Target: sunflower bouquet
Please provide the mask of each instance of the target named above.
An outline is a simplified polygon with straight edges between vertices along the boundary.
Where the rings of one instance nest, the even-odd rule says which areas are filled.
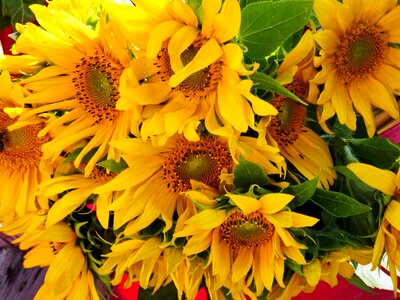
[[[321,280],[335,287],[340,276],[368,291],[368,286],[354,273],[357,265],[371,265],[372,269],[386,268],[390,272],[395,298],[397,294],[397,272],[400,268],[400,146],[376,134],[375,114],[382,110],[395,120],[399,120],[400,66],[400,7],[395,0],[278,0],[272,1],[234,0],[138,0],[125,2],[109,0],[52,0],[45,4],[34,4],[28,7],[35,21],[15,24],[15,40],[10,54],[2,55],[0,62],[0,231],[16,238],[14,242],[25,252],[24,267],[48,268],[35,299],[108,299],[113,293],[113,286],[136,282],[155,297],[165,288],[179,298],[195,299],[198,289],[205,287],[210,299],[290,299],[302,292],[311,293]]]

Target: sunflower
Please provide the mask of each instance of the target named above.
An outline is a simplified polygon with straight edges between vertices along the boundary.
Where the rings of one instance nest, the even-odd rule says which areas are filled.
[[[346,166],[362,181],[368,185],[388,195],[392,196],[392,200],[386,205],[384,213],[375,242],[373,255],[372,259],[373,269],[381,265],[382,257],[385,251],[387,255],[390,274],[392,280],[395,297],[397,297],[397,292],[398,282],[396,269],[400,271],[400,220],[398,216],[400,215],[400,168],[396,174],[388,170],[384,170],[364,163],[352,163]]]
[[[251,94],[252,81],[248,79],[241,80],[240,75],[250,75],[255,69],[247,71],[242,63],[243,53],[239,46],[231,41],[238,32],[242,15],[238,0],[214,1],[204,1],[199,9],[203,11],[201,20],[187,3],[179,0],[145,1],[135,1],[135,7],[123,7],[125,11],[114,12],[122,16],[121,22],[127,23],[128,35],[133,36],[131,40],[139,49],[136,53],[139,58],[132,62],[132,71],[140,65],[147,65],[147,72],[143,72],[140,77],[132,75],[127,90],[133,97],[133,101],[121,98],[117,104],[117,109],[128,109],[135,105],[144,105],[143,116],[144,120],[141,132],[143,138],[156,136],[160,144],[164,144],[168,137],[181,132],[189,140],[198,141],[197,127],[200,121],[205,120],[205,129],[214,134],[231,135],[233,129],[240,132],[246,132],[249,127],[254,127],[255,114],[264,116],[277,114],[276,109],[268,103]],[[139,11],[145,16],[136,20],[128,17],[130,11]],[[140,29],[147,28],[146,33]]]
[[[0,193],[0,220],[6,223],[16,215],[21,216],[28,212],[34,212],[40,209],[48,208],[47,199],[35,196],[36,190],[40,182],[50,177],[51,169],[44,160],[41,150],[42,145],[50,139],[49,134],[38,138],[37,134],[46,124],[41,120],[35,119],[30,123],[25,123],[23,127],[11,131],[9,127],[17,121],[18,116],[24,109],[20,104],[23,100],[25,93],[19,84],[13,82],[8,72],[4,69],[0,76],[0,185],[1,191],[8,191]]]
[[[227,281],[239,285],[249,285],[254,282],[257,296],[261,294],[265,288],[271,291],[274,279],[283,287],[284,261],[286,257],[301,265],[306,263],[301,250],[308,248],[294,239],[288,228],[299,228],[313,225],[318,222],[318,219],[283,209],[293,200],[294,196],[281,193],[273,193],[267,194],[258,199],[248,196],[229,193],[225,195],[237,206],[232,209],[206,209],[187,220],[183,229],[175,233],[173,237],[188,237],[188,241],[184,248],[183,253],[190,257],[209,249],[209,262],[212,268],[212,273],[221,287]]]
[[[336,173],[333,167],[333,162],[327,144],[314,132],[306,126],[307,110],[306,106],[282,95],[276,94],[270,103],[278,110],[278,115],[267,118],[262,118],[258,124],[259,138],[260,144],[267,142],[278,147],[282,155],[291,163],[309,180],[319,175],[320,184],[327,189],[334,181],[336,177]],[[312,60],[315,50],[315,43],[313,40],[311,31],[306,31],[297,45],[286,57],[279,68],[277,79],[289,90],[302,99],[314,104],[318,95],[318,90],[315,84],[308,82],[316,73]]]
[[[25,268],[40,267],[48,267],[43,284],[39,289],[34,299],[100,299],[95,284],[94,278],[92,272],[88,270],[86,258],[81,248],[76,245],[77,236],[73,230],[65,223],[59,223],[45,227],[46,211],[40,211],[37,213],[29,213],[22,217],[16,218],[9,224],[0,229],[9,235],[21,235],[12,243],[18,243],[21,250],[26,251],[23,264]]]
[[[375,126],[372,107],[376,107],[385,111],[393,118],[399,118],[399,109],[394,94],[397,94],[400,87],[400,50],[392,45],[400,42],[400,33],[398,29],[400,24],[400,8],[395,0],[385,0],[377,2],[372,0],[346,0],[340,3],[335,0],[317,0],[314,4],[314,10],[323,29],[313,36],[321,48],[319,56],[315,58],[316,65],[323,67],[312,81],[318,84],[324,84],[324,89],[317,100],[317,104],[322,105],[322,110],[320,122],[324,123],[336,113],[340,123],[345,125],[352,130],[356,130],[356,117],[355,110],[363,117],[369,136],[373,136],[375,132]]]
[[[123,191],[122,196],[115,200],[111,208],[115,208],[126,211],[124,221],[118,221],[119,224],[129,222],[125,230],[125,235],[130,235],[148,226],[161,215],[163,219],[167,224],[166,231],[170,228],[174,212],[177,208],[178,214],[184,211],[188,201],[179,194],[193,188],[192,181],[199,182],[218,194],[222,183],[220,177],[222,173],[231,174],[240,154],[247,158],[261,161],[267,174],[280,172],[276,166],[283,161],[276,148],[259,147],[254,149],[250,148],[257,145],[255,139],[247,138],[243,141],[239,140],[234,143],[234,153],[230,152],[229,140],[223,137],[213,136],[202,136],[199,141],[189,141],[179,134],[170,138],[165,146],[153,146],[151,141],[144,141],[139,138],[130,138],[112,142],[113,146],[123,152],[122,157],[127,163],[129,167],[106,184],[95,189],[94,193],[99,194],[112,191]]]
[[[296,296],[301,292],[308,293],[312,293],[318,284],[322,281],[327,282],[332,288],[338,284],[337,276],[339,275],[345,278],[351,278],[355,272],[354,266],[351,261],[364,265],[366,265],[371,261],[372,253],[372,249],[367,248],[363,249],[353,249],[345,248],[338,251],[332,251],[325,257],[320,257],[313,260],[302,266],[302,274],[294,272],[291,276],[285,288],[275,285],[271,293],[268,294],[267,299],[271,299],[289,300]]]
[[[94,189],[104,184],[113,178],[116,175],[99,166],[95,166],[88,177],[80,173],[54,177],[41,183],[38,188],[37,195],[54,200],[48,212],[46,226],[52,225],[59,222],[89,200],[95,205],[96,214],[100,223],[104,229],[108,229],[109,225],[109,211],[108,207],[116,196],[115,194],[111,192],[98,195],[92,195]]]
[[[136,110],[118,111],[115,107],[117,102],[120,98],[120,83],[125,67],[129,66],[131,58],[125,41],[114,27],[112,20],[108,19],[104,11],[100,17],[94,14],[93,19],[99,19],[95,30],[81,21],[82,15],[76,17],[64,11],[33,4],[31,8],[41,27],[29,23],[23,26],[19,25],[18,30],[21,34],[13,48],[13,52],[20,56],[6,56],[3,62],[4,67],[10,66],[14,69],[24,69],[24,64],[20,62],[24,57],[28,59],[36,58],[36,71],[27,76],[20,82],[33,93],[24,99],[24,104],[31,105],[33,108],[22,114],[18,120],[23,121],[28,120],[33,116],[39,115],[50,112],[55,112],[58,117],[39,131],[39,137],[43,136],[53,128],[58,127],[56,136],[43,146],[44,156],[53,160],[61,153],[75,147],[81,147],[81,151],[74,161],[76,168],[80,164],[84,156],[90,152],[91,157],[85,168],[85,175],[89,176],[97,161],[104,156],[118,160],[120,155],[108,145],[109,141],[126,137],[138,127],[139,117]],[[89,1],[87,5],[94,5]]]

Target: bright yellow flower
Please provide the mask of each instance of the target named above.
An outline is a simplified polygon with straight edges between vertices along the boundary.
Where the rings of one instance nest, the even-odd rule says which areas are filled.
[[[3,62],[4,66],[23,71],[29,58],[34,60],[35,72],[21,81],[33,93],[24,99],[25,104],[32,104],[33,108],[22,114],[19,121],[29,120],[33,116],[54,111],[63,111],[55,119],[39,132],[39,137],[43,136],[53,128],[58,127],[56,136],[42,147],[46,158],[56,159],[60,153],[70,148],[79,146],[83,148],[75,160],[75,166],[78,167],[84,156],[92,150],[95,152],[86,166],[85,175],[89,175],[97,161],[105,156],[118,160],[119,156],[113,148],[108,145],[109,141],[122,138],[127,136],[138,127],[139,117],[132,110],[121,112],[115,109],[117,101],[121,98],[120,91],[120,82],[123,76],[124,68],[128,66],[131,59],[124,39],[119,39],[120,35],[110,29],[113,25],[112,21],[103,13],[95,29],[80,21],[83,15],[76,17],[64,11],[33,4],[31,8],[41,27],[29,23],[24,26],[19,25],[18,29],[21,34],[13,48],[13,52],[22,55],[14,56],[6,56]]]
[[[139,235],[130,235],[132,236],[120,238],[122,240],[111,247],[111,252],[106,255],[104,263],[99,270],[99,274],[107,275],[115,271],[115,275],[111,282],[114,286],[118,284],[122,281],[124,273],[128,275],[125,285],[129,286],[133,282],[138,281],[141,287],[145,289],[152,288],[155,292],[163,285],[167,284],[173,281],[178,291],[179,300],[183,294],[189,299],[194,299],[198,291],[204,272],[203,266],[198,258],[190,261],[185,259],[181,249],[173,247],[166,247],[162,243],[160,237],[153,237],[146,239]]]
[[[316,0],[314,4],[314,10],[323,29],[315,34],[315,39],[321,48],[319,57],[315,59],[317,66],[322,66],[321,70],[312,81],[318,84],[324,84],[324,89],[316,103],[323,106],[320,122],[324,123],[336,113],[340,123],[345,125],[352,130],[356,130],[356,117],[355,110],[362,115],[369,135],[373,135],[375,131],[374,117],[372,111],[372,107],[381,108],[394,118],[399,118],[399,109],[394,95],[400,87],[400,50],[390,45],[390,43],[400,43],[400,8],[395,0],[383,0],[378,2],[373,0],[345,0],[341,3],[335,0]]]
[[[322,281],[328,283],[332,288],[338,284],[337,277],[339,275],[345,278],[351,278],[355,271],[354,266],[350,263],[351,259],[363,265],[367,264],[371,261],[372,253],[372,249],[361,249],[357,250],[349,249],[344,249],[340,251],[334,251],[328,254],[328,256],[315,259],[302,266],[303,275],[294,272],[285,288],[280,287],[277,285],[274,286],[272,292],[268,295],[267,299],[289,300],[296,296],[301,292],[312,293],[319,282]]]
[[[188,237],[188,241],[184,248],[183,253],[188,256],[196,255],[206,250],[210,250],[209,260],[212,270],[212,275],[216,278],[217,286],[223,286],[227,281],[237,285],[254,283],[257,295],[260,295],[265,288],[271,291],[274,279],[283,287],[284,262],[285,258],[289,258],[299,264],[304,265],[306,262],[301,251],[307,247],[296,241],[287,228],[300,228],[314,225],[318,219],[283,209],[293,200],[294,196],[286,194],[267,194],[258,199],[247,196],[227,193],[226,196],[238,207],[228,211],[224,209],[206,209],[187,220],[183,229],[175,233],[173,237]]]
[[[75,210],[85,203],[92,194],[95,188],[103,185],[116,175],[113,173],[107,173],[106,169],[101,167],[95,166],[88,177],[85,177],[84,174],[74,174],[55,177],[41,183],[36,194],[55,201],[51,206],[49,210],[46,222],[46,226],[52,225],[61,221]],[[109,217],[110,213],[108,208],[116,196],[113,192],[98,194],[93,203],[96,209],[96,215],[103,228],[107,229],[109,225]]]
[[[28,212],[34,212],[40,209],[48,208],[47,199],[35,196],[36,189],[41,181],[50,177],[50,170],[43,158],[41,151],[41,146],[50,139],[49,135],[38,138],[37,134],[45,125],[44,121],[36,119],[29,123],[25,123],[20,129],[10,130],[8,127],[16,122],[19,114],[24,110],[21,104],[25,94],[20,85],[12,82],[10,75],[7,71],[3,70],[0,76],[0,183],[0,188],[3,192],[0,195],[0,222],[7,222],[12,219],[15,215],[21,216]]]
[[[307,110],[306,106],[284,96],[276,94],[271,103],[278,111],[278,115],[261,119],[258,126],[259,136],[259,140],[262,144],[268,141],[269,144],[276,145],[280,150],[282,155],[300,171],[308,180],[319,176],[320,182],[324,188],[328,188],[334,181],[336,177],[336,173],[333,167],[333,163],[328,146],[318,135],[306,126],[305,122],[307,115]],[[307,31],[297,45],[288,55],[282,63],[278,71],[278,80],[285,84],[285,87],[302,99],[315,104],[318,94],[318,90],[315,84],[309,83],[309,80],[315,75],[316,71],[313,65],[312,59],[315,52],[315,42],[313,41],[311,31]]]
[[[166,224],[166,231],[170,228],[175,210],[180,214],[185,210],[188,200],[181,196],[181,193],[192,189],[192,180],[196,181],[207,186],[217,194],[220,190],[221,181],[220,177],[222,173],[232,173],[240,154],[246,159],[254,159],[255,162],[260,161],[267,174],[281,172],[270,162],[282,163],[282,158],[274,147],[256,148],[256,140],[251,138],[235,141],[233,155],[229,148],[228,139],[222,137],[208,136],[201,137],[200,141],[188,141],[182,136],[177,135],[169,139],[165,146],[153,146],[150,140],[146,142],[138,138],[121,140],[112,143],[113,147],[123,152],[122,156],[129,166],[108,183],[95,189],[94,193],[99,194],[112,191],[123,191],[121,196],[111,205],[110,209],[125,210],[124,220],[117,220],[118,224],[129,222],[125,230],[125,235],[130,235],[148,226],[161,215]]]
[[[396,270],[400,270],[400,184],[400,168],[396,174],[388,170],[383,170],[367,164],[361,163],[350,163],[347,167],[362,181],[368,185],[386,194],[391,195],[394,199],[391,200],[386,207],[375,242],[373,255],[372,259],[373,269],[381,265],[383,253],[386,252],[388,259],[388,263],[390,274],[392,280],[395,297],[397,297],[397,290],[398,282]]]
[[[197,130],[200,121],[205,120],[205,128],[213,134],[232,135],[232,128],[240,132],[246,132],[249,127],[254,127],[255,114],[264,116],[277,114],[276,109],[268,103],[251,94],[252,81],[247,79],[243,80],[239,76],[252,74],[242,64],[243,54],[239,45],[229,42],[238,34],[241,18],[240,4],[237,0],[216,1],[204,0],[200,9],[204,12],[201,21],[189,5],[179,0],[159,1],[146,1],[135,1],[135,8],[122,7],[125,11],[116,12],[122,16],[121,22],[127,23],[128,35],[133,36],[132,41],[143,53],[137,52],[138,58],[132,62],[132,71],[142,65],[147,66],[147,70],[139,77],[132,74],[128,83],[131,87],[125,91],[132,95],[133,101],[121,98],[117,105],[117,109],[128,109],[135,105],[145,105],[141,133],[144,138],[156,136],[162,145],[167,138],[177,133],[183,133],[188,140],[199,141]],[[128,19],[129,11],[139,11],[143,13],[143,17],[138,20]],[[146,33],[140,30],[146,28]]]
[[[76,233],[65,223],[59,223],[46,227],[44,225],[46,218],[46,213],[42,211],[37,213],[31,213],[16,219],[5,227],[1,227],[1,230],[9,235],[21,235],[12,243],[19,243],[20,249],[26,251],[24,258],[24,268],[41,267],[48,267],[43,284],[36,294],[35,299],[100,299],[95,286],[92,272],[88,270],[85,256],[80,247],[76,245]]]

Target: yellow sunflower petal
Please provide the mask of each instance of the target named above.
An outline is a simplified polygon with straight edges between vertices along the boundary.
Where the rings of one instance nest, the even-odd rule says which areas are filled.
[[[367,129],[368,134],[369,138],[373,136],[376,130],[375,121],[374,116],[371,109],[371,104],[368,98],[364,97],[363,96],[363,88],[356,84],[350,84],[349,86],[349,90],[350,96],[354,106],[356,109],[361,115],[362,116]]]
[[[223,43],[233,38],[238,34],[240,26],[241,18],[241,11],[239,3],[237,0],[225,0],[222,5],[221,12],[215,17],[213,26],[214,32],[213,36],[221,43]]]
[[[239,82],[239,83],[236,87],[244,97],[245,97],[251,102],[254,112],[258,115],[263,116],[272,115],[276,115],[279,113],[278,112],[275,107],[266,101],[259,98],[254,95],[250,92],[251,86],[252,88],[253,82],[250,80],[243,80]]]
[[[380,169],[371,165],[366,164],[362,163],[352,163],[346,166],[362,181],[368,185],[384,193],[389,195],[393,195],[395,191],[396,187],[395,180],[395,175],[392,171]]]
[[[321,275],[321,263],[319,259],[315,259],[314,261],[310,263],[303,266],[302,269],[303,272],[306,279],[308,283],[309,284],[313,287],[317,285],[320,279]]]
[[[186,50],[193,42],[196,38],[198,33],[195,28],[189,26],[185,26],[180,29],[173,35],[168,44],[168,52],[170,60],[170,65],[173,72],[176,73],[184,67],[181,57],[182,52]],[[177,0],[173,3],[178,2]]]
[[[250,269],[253,262],[253,256],[252,249],[250,248],[244,248],[240,249],[234,262],[232,266],[232,281],[234,282],[238,282],[245,277],[248,272]]]
[[[146,51],[147,58],[156,59],[157,55],[161,48],[163,42],[169,38],[182,27],[184,26],[182,23],[175,20],[170,20],[172,21],[168,21],[158,24],[151,32]]]
[[[261,208],[261,204],[260,201],[254,198],[246,196],[233,194],[228,193],[227,195],[233,203],[241,209],[244,214],[249,214],[256,211]]]
[[[400,230],[400,220],[399,215],[400,217],[400,202],[394,200],[389,203],[385,210],[384,216],[390,224],[392,226],[398,230],[399,232]]]
[[[218,13],[220,9],[222,4],[222,0],[203,0],[202,5],[204,12],[204,17],[202,25],[202,33],[205,37],[209,38],[211,35],[213,31],[213,27],[214,20]]]
[[[271,215],[280,211],[289,203],[294,199],[294,196],[292,195],[280,193],[271,193],[263,196],[259,199],[260,204],[261,202],[261,207],[260,211],[264,214],[269,214]]]
[[[337,0],[320,0],[314,2],[314,10],[322,27],[327,29],[331,29],[336,32],[340,32],[340,27],[338,23],[338,21],[336,17],[338,8],[337,7],[339,4],[335,1]],[[331,13],[326,13],[329,12]]]
[[[220,241],[220,236],[218,230],[214,230],[213,237],[210,254],[210,258],[212,262],[212,274],[220,277],[221,281],[224,281],[227,277],[231,269],[230,258],[230,251],[229,246],[224,240]]]
[[[247,70],[243,65],[243,52],[239,45],[232,43],[231,43],[224,45],[222,48],[224,54],[221,60],[224,64],[228,66],[232,69],[236,71],[241,75],[250,75],[254,73],[255,69],[251,70]]]
[[[204,44],[196,54],[192,61],[189,63],[182,69],[170,77],[169,81],[170,87],[175,87],[177,86],[188,77],[194,73],[203,69],[207,67],[218,59],[224,54],[220,46],[215,39],[210,39]]]
[[[335,53],[337,50],[337,46],[340,42],[339,38],[335,32],[335,31],[329,29],[325,29],[325,30],[319,32],[314,35],[314,38],[319,45],[323,48],[326,53],[331,54]]]
[[[193,225],[198,228],[204,230],[210,230],[217,227],[222,224],[225,220],[226,219],[225,212],[224,210],[219,210],[207,209],[197,214],[191,218],[186,222],[186,224],[191,225]]]
[[[198,24],[198,21],[196,15],[188,4],[181,1],[173,1],[172,6],[172,8],[177,17],[182,20],[185,24],[192,26],[193,28],[197,28]]]

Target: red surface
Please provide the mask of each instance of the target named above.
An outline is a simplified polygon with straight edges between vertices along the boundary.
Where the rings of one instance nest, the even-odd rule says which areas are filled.
[[[393,300],[394,296],[392,291],[375,289],[377,295],[373,295],[362,290],[352,285],[340,277],[338,279],[339,284],[332,289],[326,282],[320,282],[312,294],[302,293],[291,300],[364,300]],[[131,288],[125,289],[123,287],[123,282],[114,289],[115,295],[111,300],[138,300],[138,293],[139,287],[138,283],[134,283]],[[195,300],[208,300],[206,289],[202,288],[198,293]]]
[[[388,139],[398,144],[400,144],[400,123],[383,132],[380,136]]]
[[[11,26],[10,26],[3,30],[0,30],[0,40],[2,44],[3,50],[5,54],[11,54],[10,51],[11,45],[12,45],[14,41],[9,36],[9,34],[13,33],[13,30]]]
[[[320,282],[317,286],[313,293],[310,294],[302,293],[291,300],[393,300],[394,298],[393,291],[374,289],[377,295],[373,295],[362,290],[352,285],[345,280],[339,276],[338,279],[338,285],[332,288],[328,284],[324,282]]]

